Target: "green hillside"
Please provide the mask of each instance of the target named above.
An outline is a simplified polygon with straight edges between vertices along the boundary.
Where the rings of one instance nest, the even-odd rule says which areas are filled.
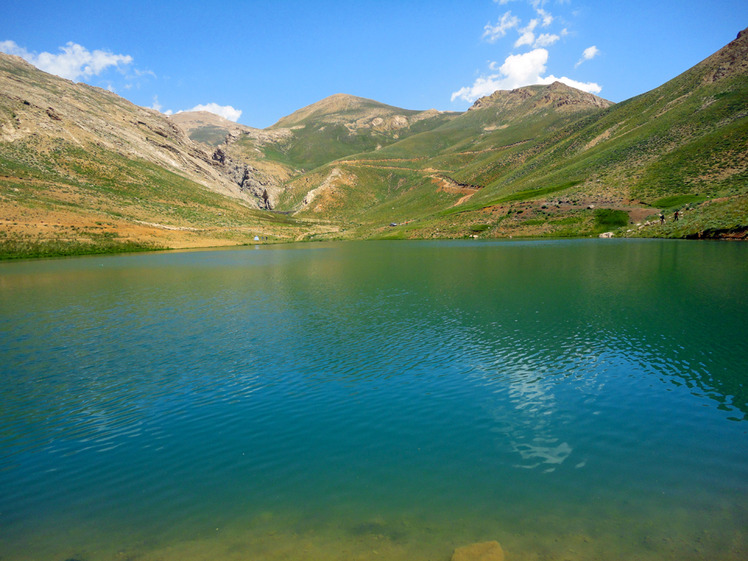
[[[443,123],[451,120],[458,114],[407,110],[390,106],[372,100],[340,94],[336,94],[280,120],[271,129],[288,129],[292,132],[285,140],[261,148],[267,158],[295,168],[310,170],[335,160],[356,154],[374,151],[415,134],[438,127]]]
[[[655,90],[613,106],[591,106],[559,95],[555,103],[537,104],[537,100],[553,94],[547,86],[526,87],[521,102],[511,102],[511,92],[500,92],[482,100],[470,111],[438,127],[403,139],[379,150],[345,159],[290,182],[285,203],[300,214],[356,223],[360,234],[410,237],[592,235],[613,229],[620,235],[694,237],[705,230],[730,234],[746,230],[748,118],[747,33],[705,61]],[[679,223],[638,227],[663,210],[670,214],[680,209]],[[369,196],[352,198],[350,190],[329,179],[334,168],[345,172],[345,184],[356,185]],[[303,193],[320,188],[328,194],[324,204],[303,204]],[[601,217],[600,210],[627,215],[630,219],[615,228]],[[566,86],[556,85],[556,94],[569,95]]]

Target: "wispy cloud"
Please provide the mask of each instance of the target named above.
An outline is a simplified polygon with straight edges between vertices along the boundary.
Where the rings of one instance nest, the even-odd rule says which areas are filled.
[[[519,29],[520,36],[514,44],[515,48],[526,45],[531,46],[535,41],[535,35],[534,31],[539,23],[539,19],[533,19],[523,28]]]
[[[200,104],[186,111],[205,111],[213,113],[231,121],[236,122],[241,117],[242,111],[234,108],[230,105],[222,106],[214,102],[206,104]],[[179,114],[184,111],[178,111]]]
[[[533,44],[534,47],[547,47],[552,45],[558,41],[561,37],[561,35],[544,33],[538,36]]]
[[[11,40],[0,41],[0,51],[19,56],[42,70],[70,80],[78,80],[100,75],[106,70],[113,67],[120,69],[134,62],[131,55],[116,54],[109,51],[98,50],[90,51],[77,43],[71,42],[60,48],[60,52],[56,54],[47,52],[33,53]]]
[[[547,12],[542,8],[536,7],[536,12],[541,18],[542,26],[547,27],[553,22],[554,18],[551,14]]]
[[[510,11],[505,12],[495,24],[485,24],[482,38],[488,42],[493,43],[500,39],[504,38],[511,29],[516,29],[519,35],[514,44],[515,48],[526,46],[533,48],[548,46],[556,42],[561,36],[557,34],[545,33],[536,36],[536,28],[540,27],[545,28],[549,27],[554,21],[554,16],[542,7],[546,3],[540,0],[525,0],[531,5],[538,17],[532,18],[524,27],[520,27],[521,19]],[[493,0],[499,4],[504,5],[513,0]]]
[[[492,64],[491,69],[498,69],[497,73],[480,77],[470,86],[464,87],[452,94],[451,100],[461,99],[465,101],[472,102],[479,98],[490,94],[497,90],[509,90],[528,85],[537,84],[549,84],[558,81],[575,88],[592,93],[600,93],[601,87],[596,83],[592,82],[584,83],[565,77],[557,77],[551,74],[545,76],[549,54],[546,49],[538,48],[526,53],[508,56],[500,67]]]
[[[517,26],[520,22],[519,18],[512,15],[510,11],[506,11],[497,22],[496,25],[486,24],[484,28],[483,38],[492,43],[505,36],[509,30]]]
[[[579,66],[584,62],[592,59],[599,55],[600,53],[599,49],[593,45],[584,50],[582,56],[575,65],[575,68]]]

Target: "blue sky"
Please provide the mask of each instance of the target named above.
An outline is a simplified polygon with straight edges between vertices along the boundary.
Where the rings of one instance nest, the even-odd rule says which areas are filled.
[[[747,0],[610,0],[471,0],[455,1],[361,0],[354,2],[326,0],[304,2],[291,0],[206,2],[135,0],[110,2],[1,0],[0,51],[21,55],[46,71],[111,90],[137,104],[169,112],[205,107],[246,125],[263,128],[302,107],[336,93],[348,93],[408,109],[466,110],[475,98],[493,91],[559,79],[617,103],[652,89],[683,72],[731,41],[748,23]]]

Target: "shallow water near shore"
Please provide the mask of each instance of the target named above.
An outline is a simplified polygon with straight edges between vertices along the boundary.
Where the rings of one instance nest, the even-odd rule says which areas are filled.
[[[578,240],[514,242],[377,242],[314,244],[0,263],[0,560],[254,560],[448,560],[454,548],[477,541],[498,540],[511,560],[676,559],[747,559],[748,545],[748,246],[744,244],[666,241]]]

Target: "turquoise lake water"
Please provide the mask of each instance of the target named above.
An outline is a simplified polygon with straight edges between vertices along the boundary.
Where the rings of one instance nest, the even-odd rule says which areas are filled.
[[[748,244],[710,242],[578,240],[530,242],[382,242],[264,246],[237,249],[0,263],[0,560],[66,561],[287,560],[449,560],[454,548],[478,541],[499,540],[510,560],[674,559],[748,560]]]

